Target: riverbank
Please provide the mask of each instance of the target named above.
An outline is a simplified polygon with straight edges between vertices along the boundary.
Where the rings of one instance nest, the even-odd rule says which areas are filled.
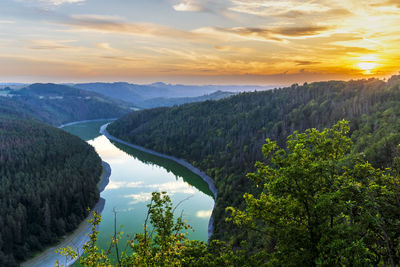
[[[62,128],[73,125],[84,123],[90,122],[105,121],[109,120],[112,121],[119,119],[117,118],[105,118],[103,119],[96,119],[88,120],[76,121],[60,125],[59,127],[58,125],[58,128]]]
[[[87,221],[93,217],[91,215],[85,219],[72,233],[68,234],[65,238],[55,245],[45,250],[35,257],[21,264],[21,267],[53,267],[57,259],[60,264],[64,264],[65,266],[69,266],[73,264],[75,260],[66,261],[66,258],[55,252],[57,249],[64,248],[70,246],[75,250],[82,253],[82,247],[89,239],[87,234],[91,234],[92,225]],[[99,191],[102,192],[105,188],[109,182],[109,179],[111,175],[111,168],[109,164],[103,161],[102,163],[103,167],[103,171],[100,177],[100,180],[98,184]],[[105,199],[100,198],[97,204],[93,207],[93,211],[100,213],[103,211],[105,204]]]
[[[216,188],[212,179],[205,173],[184,160],[171,156],[167,155],[145,148],[141,146],[135,145],[113,136],[106,129],[109,124],[108,123],[100,127],[100,133],[102,134],[110,140],[120,143],[132,148],[148,153],[153,155],[171,160],[183,166],[192,172],[197,175],[208,184],[209,188],[212,193],[214,197],[214,206],[213,210],[215,209],[216,201],[218,192]],[[213,230],[213,215],[211,215],[208,226],[208,237],[212,236]]]

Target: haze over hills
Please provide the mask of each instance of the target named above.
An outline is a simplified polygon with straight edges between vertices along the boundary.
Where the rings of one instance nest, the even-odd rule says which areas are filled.
[[[96,83],[74,84],[74,87],[102,94],[110,97],[115,98],[129,102],[137,106],[142,108],[177,105],[186,103],[217,99],[230,96],[234,93],[246,91],[258,91],[271,89],[271,86],[238,86],[234,85],[230,86],[206,85],[205,86],[179,85],[166,84],[161,82],[145,85],[132,84],[123,82],[116,83]],[[213,93],[220,92],[217,94]]]
[[[8,83],[0,84],[0,96],[21,96],[21,95],[44,99],[55,99],[68,96],[84,97],[88,98],[94,95],[87,92],[95,93],[99,97],[105,98],[122,106],[128,106],[140,108],[149,108],[178,105],[209,100],[216,100],[228,97],[240,92],[269,90],[273,86],[253,86],[249,85],[243,86],[231,85],[233,86],[212,85],[200,86],[167,84],[160,82],[147,85],[132,84],[124,82],[108,83],[102,83],[71,84],[52,84],[38,83],[29,85],[16,83]]]
[[[175,105],[180,105],[188,103],[201,102],[209,100],[217,100],[229,97],[235,95],[236,93],[231,92],[217,91],[216,92],[196,97],[185,97],[169,98],[161,97],[153,98],[141,101],[138,105],[139,106],[144,108],[167,107],[171,107]]]

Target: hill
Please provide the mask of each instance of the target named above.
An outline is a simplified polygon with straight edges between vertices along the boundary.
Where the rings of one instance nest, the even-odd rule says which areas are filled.
[[[23,114],[34,117],[40,120],[54,125],[58,125],[64,123],[74,121],[104,118],[114,118],[122,116],[130,111],[129,104],[118,100],[111,99],[96,93],[90,92],[64,85],[50,84],[33,84],[18,90],[12,90],[7,97],[0,97],[1,110],[13,113]]]
[[[217,92],[196,97],[191,97],[169,98],[154,98],[146,100],[141,101],[143,102],[138,103],[138,106],[145,108],[166,107],[171,107],[175,105],[181,105],[187,103],[201,102],[209,100],[217,100],[229,97],[233,95],[235,95],[236,94],[231,92],[215,91]]]
[[[76,228],[79,223],[88,215],[87,208],[95,205],[99,198],[99,192],[97,186],[102,169],[101,160],[92,147],[82,140],[63,131],[39,122],[9,115],[2,113],[0,117],[0,256],[0,266],[17,266],[17,262],[24,260],[34,253],[55,242],[62,236]]]
[[[177,85],[167,84],[159,82],[147,85],[130,84],[130,83],[119,82],[117,83],[96,83],[74,84],[74,87],[89,91],[95,92],[106,96],[126,101],[139,107],[143,108],[179,105],[184,103],[188,103],[216,99],[212,95],[216,94],[221,96],[223,90],[228,97],[233,92],[261,90],[266,90],[270,87],[254,86],[219,86],[211,85],[203,86]]]
[[[245,232],[236,230],[233,225],[225,222],[225,207],[230,206],[242,207],[243,203],[242,193],[255,191],[244,174],[254,171],[254,162],[263,159],[261,148],[267,137],[278,141],[279,146],[284,146],[287,136],[296,130],[303,131],[308,128],[318,128],[329,127],[339,120],[344,118],[351,121],[351,138],[355,144],[353,153],[362,152],[366,158],[377,167],[390,166],[400,140],[400,76],[395,76],[386,82],[374,79],[345,82],[341,81],[319,82],[300,86],[296,84],[286,88],[262,92],[242,93],[226,99],[189,104],[170,108],[160,108],[135,112],[127,115],[111,124],[108,129],[111,134],[126,141],[187,160],[195,166],[203,170],[214,180],[219,192],[214,213],[215,223],[214,238],[230,240],[233,236],[236,241],[248,239]]]

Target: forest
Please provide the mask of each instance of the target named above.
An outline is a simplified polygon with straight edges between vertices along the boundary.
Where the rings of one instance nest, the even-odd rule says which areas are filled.
[[[226,222],[227,214],[225,210],[228,206],[244,208],[244,192],[256,193],[260,191],[246,177],[246,173],[255,171],[254,162],[264,161],[261,148],[267,138],[277,141],[278,146],[285,146],[287,137],[296,130],[301,131],[310,128],[320,129],[331,126],[342,118],[350,121],[350,137],[354,144],[351,151],[353,155],[359,154],[374,166],[380,168],[391,167],[400,139],[400,76],[394,76],[386,81],[376,79],[344,81],[319,82],[301,85],[295,84],[290,87],[258,92],[243,93],[217,101],[209,101],[166,108],[159,108],[131,113],[112,123],[108,128],[111,134],[127,141],[167,154],[182,158],[203,170],[214,180],[219,192],[214,213],[215,225],[213,238],[230,241],[238,247],[241,240],[257,240],[259,233],[239,230],[234,224]]]
[[[0,266],[17,266],[19,262],[31,256],[36,252],[55,242],[67,233],[75,229],[80,222],[88,215],[88,208],[94,207],[100,197],[97,186],[102,169],[101,160],[92,147],[82,140],[63,131],[34,120],[18,117],[3,112],[0,116],[0,254]]]
[[[227,222],[235,225],[243,231],[256,233],[252,239],[241,240],[239,247],[231,242],[214,239],[207,243],[188,239],[187,232],[193,229],[185,220],[182,213],[173,213],[179,204],[173,205],[170,198],[166,192],[153,192],[142,231],[128,236],[127,244],[120,242],[123,232],[116,232],[110,241],[111,245],[107,251],[99,249],[96,242],[99,231],[95,229],[101,219],[96,212],[91,222],[93,232],[89,235],[90,239],[83,247],[85,253],[79,259],[79,263],[85,266],[250,266],[398,266],[400,262],[400,179],[400,157],[393,158],[393,168],[378,169],[374,167],[359,154],[351,153],[353,144],[349,136],[349,121],[342,120],[328,128],[318,130],[314,128],[299,132],[295,131],[287,137],[284,147],[280,147],[277,142],[267,139],[261,150],[266,163],[256,162],[256,171],[246,175],[259,190],[256,194],[245,192],[243,208],[227,207]],[[61,254],[67,257],[76,259],[79,254],[70,247],[62,249]],[[58,261],[55,266],[62,266]]]

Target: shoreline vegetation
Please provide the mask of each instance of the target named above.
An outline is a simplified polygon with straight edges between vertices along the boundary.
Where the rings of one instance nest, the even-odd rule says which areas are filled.
[[[101,118],[103,119],[98,119],[86,120],[76,121],[64,124],[62,124],[59,126],[57,127],[61,129],[65,127],[74,125],[84,123],[92,122],[107,121],[114,121],[118,119],[119,118]]]
[[[108,123],[100,127],[100,133],[102,134],[110,140],[120,143],[132,148],[154,155],[159,157],[168,159],[173,161],[183,166],[192,172],[197,175],[208,184],[209,188],[213,195],[214,199],[214,203],[213,212],[214,213],[218,191],[215,186],[213,180],[205,173],[184,160],[171,156],[164,154],[145,148],[141,146],[135,145],[113,136],[107,131],[107,126],[111,123]],[[208,238],[210,238],[213,232],[214,226],[213,214],[210,217],[208,228]]]
[[[92,212],[75,230],[67,235],[58,243],[48,248],[36,256],[22,263],[21,262],[21,267],[53,267],[57,259],[61,264],[68,266],[73,264],[77,260],[70,261],[66,261],[64,256],[62,256],[56,252],[57,249],[64,248],[70,246],[80,253],[83,253],[82,246],[89,240],[89,236],[86,234],[91,234],[92,225],[87,221],[92,218],[93,214]],[[100,180],[98,184],[99,191],[102,192],[105,188],[109,182],[109,178],[111,174],[111,168],[109,164],[103,161],[103,171],[101,175]],[[105,199],[100,197],[99,201],[92,210],[100,214],[103,210],[105,205]]]

